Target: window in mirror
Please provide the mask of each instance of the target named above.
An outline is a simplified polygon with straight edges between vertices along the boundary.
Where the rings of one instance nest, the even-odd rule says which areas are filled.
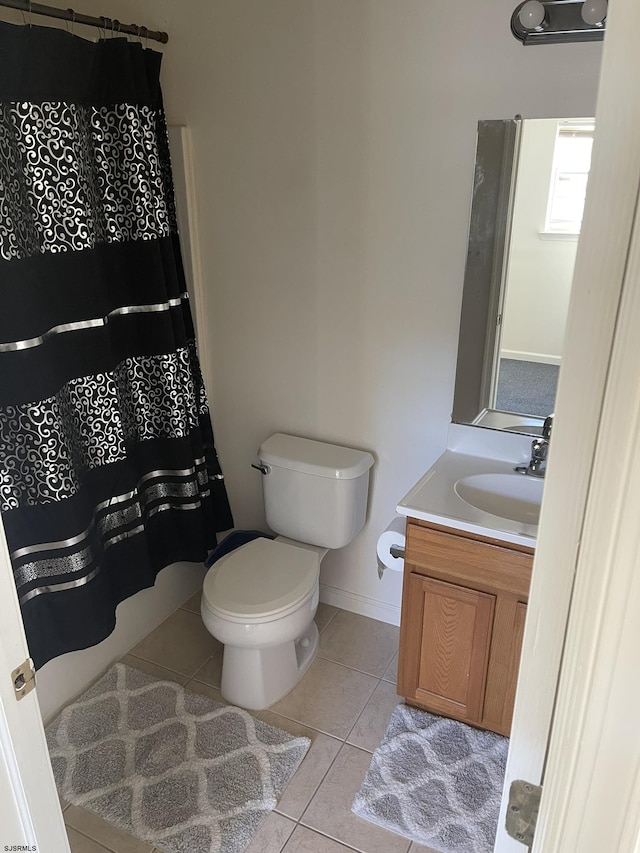
[[[594,126],[593,122],[558,122],[550,186],[547,217],[543,234],[565,235],[577,238],[580,232],[592,151]]]
[[[553,412],[572,278],[593,141],[594,119],[515,120],[479,122],[475,177],[461,323],[453,421],[532,433],[538,432],[545,417]]]

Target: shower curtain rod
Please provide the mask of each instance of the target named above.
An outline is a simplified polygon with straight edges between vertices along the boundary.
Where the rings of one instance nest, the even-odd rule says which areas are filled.
[[[73,9],[62,9],[52,6],[29,2],[29,0],[0,0],[0,7],[6,7],[16,9],[27,13],[45,16],[103,29],[114,34],[127,34],[164,43],[168,43],[168,34],[165,32],[149,30],[145,27],[138,26],[134,24],[122,24],[118,20],[105,17],[94,17],[75,12]]]

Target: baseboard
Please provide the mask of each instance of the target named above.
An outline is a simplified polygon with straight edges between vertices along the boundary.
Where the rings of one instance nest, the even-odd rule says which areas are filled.
[[[509,350],[503,349],[500,353],[501,358],[557,365],[561,365],[561,357],[549,354]]]
[[[396,626],[400,626],[400,606],[390,604],[363,596],[321,583],[319,591],[320,602],[378,620]]]

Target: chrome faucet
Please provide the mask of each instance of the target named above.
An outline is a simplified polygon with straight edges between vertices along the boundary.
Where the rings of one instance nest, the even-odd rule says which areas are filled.
[[[534,438],[531,444],[531,458],[528,465],[520,465],[513,468],[516,472],[537,477],[544,477],[546,472],[546,463],[553,422],[554,415],[552,414],[545,419],[541,432],[541,436]]]

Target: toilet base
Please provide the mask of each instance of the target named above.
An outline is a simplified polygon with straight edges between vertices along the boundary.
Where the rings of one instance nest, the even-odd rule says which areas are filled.
[[[319,636],[317,627],[313,619],[304,634],[296,640],[290,640],[280,645],[257,649],[227,645],[224,646],[221,692],[227,702],[251,710],[262,710],[272,705],[294,688],[315,658],[318,648]]]

